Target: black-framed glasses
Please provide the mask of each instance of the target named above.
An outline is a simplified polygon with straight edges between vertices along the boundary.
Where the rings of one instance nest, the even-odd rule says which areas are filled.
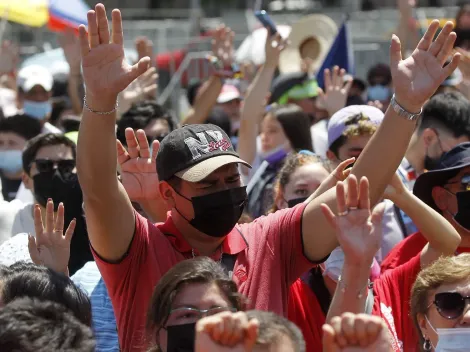
[[[171,310],[167,322],[166,326],[189,324],[191,324],[196,322],[200,319],[205,316],[209,316],[217,314],[223,312],[234,312],[238,311],[234,308],[228,307],[215,307],[208,309],[199,309],[192,307],[182,307]]]
[[[434,300],[428,307],[428,308],[433,304],[435,305],[437,310],[442,317],[446,319],[453,320],[459,318],[464,313],[466,302],[470,300],[470,296],[464,296],[457,292],[443,292],[436,294]]]
[[[58,160],[44,159],[37,159],[33,161],[36,163],[36,167],[39,173],[52,172],[56,168],[62,173],[70,173],[75,169],[76,165],[76,161],[72,159],[62,159]]]

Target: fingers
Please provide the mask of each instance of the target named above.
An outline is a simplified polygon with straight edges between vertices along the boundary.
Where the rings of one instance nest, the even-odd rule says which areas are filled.
[[[140,61],[136,64],[130,67],[129,73],[127,79],[128,77],[128,83],[126,84],[129,84],[136,79],[141,75],[148,70],[150,63],[150,58],[148,57],[144,57],[143,59],[139,60]]]
[[[252,351],[253,348],[256,343],[258,335],[259,323],[257,319],[253,319],[248,322],[248,326],[245,330],[245,341],[244,346],[246,351]]]
[[[335,331],[331,325],[327,324],[326,324],[322,326],[323,334],[323,338],[322,342],[323,348],[323,352],[339,352],[339,348],[336,346],[335,339]]]
[[[336,186],[336,190],[337,210],[338,214],[343,214],[347,213],[346,199],[346,195],[344,183],[342,182],[338,182]]]
[[[49,199],[46,206],[46,229],[45,229],[48,234],[52,233],[54,229],[54,204],[52,200],[50,199]]]
[[[343,335],[342,333],[341,326],[341,317],[336,316],[338,317],[333,317],[330,322],[330,326],[331,326],[335,333],[335,339],[337,344],[339,348],[343,348],[347,347],[347,341]]]
[[[123,45],[123,36],[122,19],[120,10],[116,9],[115,8],[112,12],[112,43],[116,44]]]
[[[351,313],[344,313],[341,318],[341,328],[342,334],[346,341],[348,346],[357,346],[359,343],[358,339],[356,335],[356,326],[355,315]]]
[[[33,212],[34,218],[34,224],[36,236],[42,236],[44,228],[43,225],[41,210],[39,205],[35,203]]]
[[[437,57],[438,60],[441,65],[444,65],[447,60],[447,59],[452,52],[452,50],[454,46],[455,41],[457,37],[455,32],[453,32],[448,35],[442,48]]]
[[[150,151],[148,141],[144,131],[140,129],[136,132],[137,137],[137,141],[139,146],[139,153],[140,157],[145,158],[150,158]]]
[[[358,202],[359,195],[358,184],[357,179],[355,175],[350,175],[347,179],[348,188],[347,195],[347,206],[346,211],[350,208],[357,209],[359,205]]]
[[[129,155],[122,144],[119,140],[116,140],[117,156],[118,163],[121,165],[127,161],[130,157]]]
[[[368,180],[366,177],[362,177],[360,181],[359,188],[359,208],[364,209],[370,209],[370,205],[369,184]]]
[[[334,87],[342,86],[343,85],[342,78],[344,74],[344,70],[340,70],[338,66],[334,66],[333,69],[333,77],[332,82]]]
[[[73,236],[76,225],[76,219],[74,218],[70,223],[65,233],[65,240],[70,243]]]
[[[88,28],[88,37],[90,45],[90,48],[94,48],[98,46],[99,44],[99,36],[98,29],[96,12],[94,10],[90,10],[87,14]]]
[[[324,85],[325,91],[329,91],[328,90],[332,85],[332,80],[331,73],[329,69],[325,69],[324,72]]]
[[[29,234],[28,237],[28,249],[31,259],[35,265],[41,265],[41,262],[38,249],[36,243],[35,237]]]
[[[334,171],[334,175],[338,180],[343,181],[345,177],[344,176],[345,171],[347,168],[349,166],[354,163],[356,159],[353,157],[343,161],[338,165]],[[350,171],[351,170],[348,170],[348,175]]]
[[[430,45],[429,52],[434,56],[438,56],[438,55],[445,43],[448,36],[452,31],[453,27],[453,25],[451,22],[447,22],[443,28],[434,42],[432,42],[431,47]]]
[[[349,79],[348,79],[345,84],[343,88],[345,92],[345,93],[349,93],[350,90],[353,84],[353,78]]]
[[[134,130],[131,128],[126,128],[125,133],[127,148],[127,152],[130,158],[137,158],[139,155],[139,148],[136,136]]]
[[[79,40],[80,44],[81,56],[82,58],[86,56],[89,52],[90,48],[89,44],[88,35],[86,29],[87,28],[83,25],[80,25],[79,28]]]
[[[109,30],[109,26],[105,8],[103,4],[97,4],[95,7],[96,17],[97,15],[98,32],[100,43],[101,44],[108,44],[110,39]]]
[[[321,209],[323,214],[332,228],[337,229],[336,217],[332,210],[330,209],[328,205],[323,203],[322,205],[321,203]]]
[[[56,216],[54,228],[55,232],[60,234],[61,237],[63,235],[64,227],[64,206],[62,202],[61,202],[58,207]]]
[[[363,314],[359,314],[355,316],[354,328],[355,332],[355,337],[361,347],[368,347],[370,343],[369,340],[367,330],[367,315]]]
[[[396,68],[401,60],[402,60],[401,48],[401,44],[399,38],[394,34],[393,33],[390,48],[390,62],[391,68]]]
[[[160,147],[160,142],[158,140],[154,140],[152,144],[152,155],[151,157],[153,162],[155,162],[157,157],[158,152]]]
[[[426,32],[419,42],[417,47],[418,49],[427,51],[430,47],[432,43],[436,33],[439,27],[439,21],[437,20],[433,20],[429,26]]]

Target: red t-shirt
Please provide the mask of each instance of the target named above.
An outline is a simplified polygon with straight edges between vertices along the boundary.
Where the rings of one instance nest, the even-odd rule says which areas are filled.
[[[375,280],[373,287],[374,295],[374,305],[372,314],[383,318],[389,329],[391,337],[391,346],[395,352],[407,352],[416,351],[418,340],[410,314],[410,300],[412,287],[421,268],[420,260],[421,254],[420,253],[404,264],[388,271]]]
[[[308,352],[321,351],[323,347],[322,344],[322,327],[325,323],[326,317],[322,310],[315,294],[309,286],[304,281],[299,278],[291,287],[290,290],[288,304],[288,319],[296,324],[302,331],[306,344],[306,351]]]
[[[424,247],[428,242],[426,238],[419,232],[418,232],[409,236],[396,245],[383,261],[381,264],[381,272],[384,273],[388,270],[395,268],[407,262],[421,252]],[[456,254],[465,253],[470,252],[470,248],[466,247],[460,247],[456,250]]]
[[[250,309],[269,310],[286,317],[289,288],[299,276],[315,265],[304,256],[301,232],[301,220],[305,205],[301,204],[293,208],[279,211],[271,215],[259,218],[248,224],[237,225],[225,239],[222,246],[223,253],[237,255],[232,278],[238,286],[240,292],[248,298],[251,305]],[[121,262],[114,264],[103,262],[95,252],[95,259],[107,287],[116,315],[120,345],[124,351],[142,351],[147,347],[145,341],[145,322],[147,309],[154,287],[162,276],[173,266],[181,261],[192,257],[191,248],[176,228],[170,214],[165,223],[155,225],[136,213],[135,233],[127,254]]]

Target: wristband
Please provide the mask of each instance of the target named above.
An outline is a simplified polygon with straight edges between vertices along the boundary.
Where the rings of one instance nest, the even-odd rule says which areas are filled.
[[[400,116],[410,121],[414,121],[418,119],[421,115],[422,111],[422,107],[418,113],[412,113],[403,108],[396,100],[395,97],[395,93],[390,101],[390,105],[395,112]]]

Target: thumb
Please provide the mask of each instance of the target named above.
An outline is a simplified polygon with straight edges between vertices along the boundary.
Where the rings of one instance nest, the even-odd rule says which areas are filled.
[[[149,57],[145,57],[141,59],[140,58],[139,62],[132,66],[131,66],[129,74],[130,82],[134,81],[136,79],[141,75],[146,72],[149,66],[150,62],[150,58]]]
[[[385,204],[384,202],[380,202],[373,210],[370,219],[371,222],[374,226],[377,225],[381,224],[385,209]]]
[[[392,36],[390,48],[390,64],[392,69],[397,67],[399,63],[402,59],[401,48],[401,43],[399,38],[394,34]]]
[[[37,250],[36,242],[34,236],[33,236],[29,234],[28,237],[28,249],[31,259],[34,264],[39,265],[41,264],[41,262],[38,249]]]

